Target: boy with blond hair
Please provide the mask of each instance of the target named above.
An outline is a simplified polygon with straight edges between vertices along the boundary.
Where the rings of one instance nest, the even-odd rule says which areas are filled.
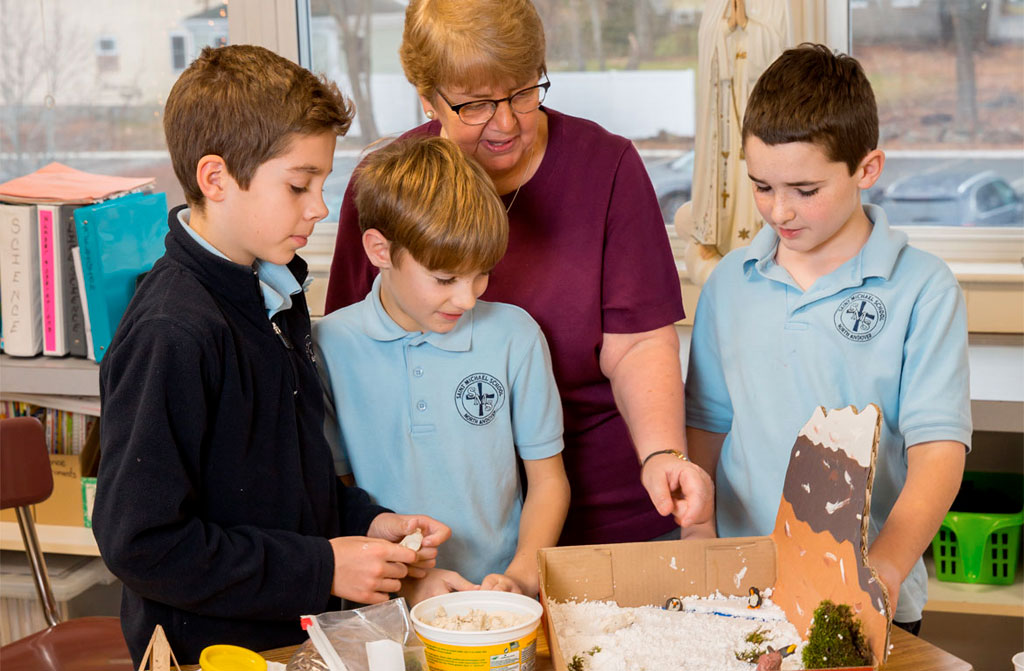
[[[871,86],[857,61],[820,45],[803,45],[783,53],[760,77],[748,101],[743,128],[745,158],[758,209],[767,224],[747,248],[733,251],[717,266],[703,289],[695,317],[686,387],[687,433],[691,457],[715,476],[717,533],[723,537],[770,534],[773,528],[794,438],[818,405],[828,409],[877,404],[883,415],[871,502],[869,562],[888,591],[896,624],[916,634],[926,598],[927,577],[921,557],[957,493],[971,436],[965,303],[955,277],[940,259],[908,245],[906,233],[890,229],[883,209],[860,201],[862,192],[876,184],[885,158],[878,148],[878,115]],[[707,527],[690,535],[715,533]]]
[[[304,294],[308,281],[306,264],[295,255],[326,213],[321,191],[332,166],[336,137],[348,129],[353,111],[336,86],[261,47],[242,45],[205,49],[176,82],[166,102],[164,126],[171,159],[189,206],[171,211],[165,253],[139,287],[101,363],[102,451],[93,528],[104,560],[124,584],[120,621],[134,661],[138,665],[156,625],[161,625],[179,661],[193,664],[207,645],[225,643],[263,650],[302,642],[299,616],[339,608],[339,597],[365,603],[385,601],[406,576],[422,576],[450,531],[429,517],[398,515],[372,503],[362,490],[340,486],[323,432],[324,407],[312,353],[309,316]],[[424,531],[423,549],[417,552],[396,543],[418,527]]]
[[[349,472],[383,506],[423,510],[452,527],[452,538],[439,553],[437,566],[426,579],[411,582],[404,593],[412,602],[447,591],[480,587],[538,594],[537,549],[557,543],[568,506],[569,488],[562,462],[562,415],[546,342],[537,324],[525,311],[512,305],[477,301],[508,243],[506,211],[485,171],[449,140],[431,136],[398,140],[368,156],[354,174],[364,252],[380,273],[364,300],[327,316],[314,327],[314,339],[329,379],[324,380],[329,400],[341,418],[326,430],[339,449],[339,472]],[[519,483],[518,455],[527,483]]]

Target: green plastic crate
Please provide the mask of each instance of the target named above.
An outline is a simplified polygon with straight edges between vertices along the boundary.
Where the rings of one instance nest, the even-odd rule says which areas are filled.
[[[1024,477],[1020,474],[1000,473],[966,472],[959,492],[932,543],[933,555],[937,578],[947,582],[978,583],[1004,585],[1014,583],[1021,541],[1021,530],[1024,523]]]

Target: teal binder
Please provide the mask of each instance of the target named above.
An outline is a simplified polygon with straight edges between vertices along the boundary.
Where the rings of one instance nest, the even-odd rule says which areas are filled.
[[[137,278],[142,273],[147,272],[164,252],[164,238],[168,230],[166,198],[164,193],[148,194],[137,193],[79,208],[74,213],[85,290],[89,324],[96,362],[100,361],[110,343],[118,324],[134,293]]]

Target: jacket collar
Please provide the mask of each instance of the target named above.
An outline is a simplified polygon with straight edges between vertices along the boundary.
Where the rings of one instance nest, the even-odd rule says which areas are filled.
[[[242,312],[256,320],[266,321],[267,317],[263,297],[256,272],[253,267],[232,262],[205,249],[184,229],[177,215],[185,206],[179,206],[170,211],[168,217],[169,232],[165,240],[166,253],[169,258],[187,269],[211,292],[219,296],[226,302],[237,306]],[[307,264],[297,254],[287,266],[298,283],[302,284],[308,273]]]

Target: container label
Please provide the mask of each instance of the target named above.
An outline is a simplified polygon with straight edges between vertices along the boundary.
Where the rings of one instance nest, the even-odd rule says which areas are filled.
[[[522,638],[501,644],[477,646],[460,646],[435,642],[420,636],[425,646],[425,655],[430,671],[535,671],[537,630],[535,630]]]

